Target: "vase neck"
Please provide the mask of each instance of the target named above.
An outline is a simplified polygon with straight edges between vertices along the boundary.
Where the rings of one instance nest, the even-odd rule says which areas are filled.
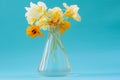
[[[61,37],[59,36],[61,36],[59,32],[59,30],[58,30],[54,27],[50,27],[48,30],[48,37],[53,36],[51,37],[55,37],[61,39]]]
[[[54,44],[52,43],[54,43],[59,47],[63,49],[64,48],[61,36],[59,30],[58,30],[53,27],[51,28],[49,28],[48,32],[48,36],[47,40],[51,42],[50,43]]]

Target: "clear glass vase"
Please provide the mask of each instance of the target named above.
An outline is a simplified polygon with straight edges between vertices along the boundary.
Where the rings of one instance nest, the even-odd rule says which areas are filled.
[[[65,48],[63,46],[62,39],[61,39],[59,31],[54,29],[54,28],[50,29],[49,28],[48,35],[48,36],[44,51],[41,62],[40,63],[38,70],[40,74],[44,75],[45,76],[64,76],[68,75],[71,71],[71,67],[69,62],[68,57],[66,53]]]

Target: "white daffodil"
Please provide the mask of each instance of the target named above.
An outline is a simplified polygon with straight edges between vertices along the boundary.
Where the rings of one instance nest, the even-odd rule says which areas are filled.
[[[63,14],[66,16],[70,18],[72,18],[78,21],[81,21],[81,17],[78,13],[79,7],[77,5],[73,5],[69,6],[65,3],[63,3],[63,5],[66,9],[65,13]]]
[[[31,2],[30,3],[30,7],[25,7],[25,8],[27,11],[25,15],[25,17],[26,17],[29,24],[31,24],[31,25],[43,15],[45,14],[43,13],[45,13],[47,8],[45,3],[41,2],[39,2],[36,4],[35,4]]]

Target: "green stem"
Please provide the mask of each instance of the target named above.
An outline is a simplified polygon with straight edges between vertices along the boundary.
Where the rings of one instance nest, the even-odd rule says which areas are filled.
[[[55,52],[57,45],[60,47],[64,54],[64,56],[66,60],[66,62],[70,70],[70,66],[67,56],[67,54],[63,46],[63,43],[61,38],[59,34],[56,29],[52,28],[50,32],[50,35],[51,33],[53,38],[52,42],[53,40],[52,47],[52,53],[54,57],[54,62],[56,62],[56,56]]]
[[[57,40],[57,38],[56,41],[57,45],[61,48],[64,53],[65,58],[68,66],[70,70],[70,65],[68,59],[67,58],[67,54],[65,48],[63,47],[63,43],[61,38],[59,34],[58,35],[57,31],[54,36],[56,38],[55,36],[56,35],[59,39],[60,41]],[[61,42],[61,43],[60,44],[60,42]]]
[[[53,57],[54,62],[56,62],[56,55],[55,52],[57,43],[56,45],[56,38],[52,35],[54,35],[55,30],[56,29],[52,28],[50,30],[50,35],[53,37],[52,40],[51,46]]]

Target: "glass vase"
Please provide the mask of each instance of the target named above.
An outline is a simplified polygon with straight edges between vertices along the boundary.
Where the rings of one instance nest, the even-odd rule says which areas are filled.
[[[71,71],[71,67],[69,62],[68,57],[67,55],[64,47],[62,41],[59,31],[54,29],[54,28],[50,29],[48,31],[48,36],[44,50],[44,51],[40,64],[38,69],[39,73],[45,76],[64,76],[68,75]]]

